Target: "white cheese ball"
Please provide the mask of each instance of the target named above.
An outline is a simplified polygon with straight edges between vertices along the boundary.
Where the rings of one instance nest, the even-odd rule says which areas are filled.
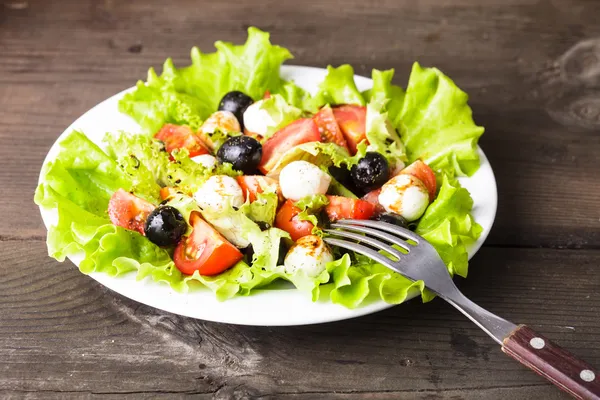
[[[200,155],[192,157],[191,160],[198,164],[200,164],[206,168],[208,169],[212,169],[216,166],[217,162],[217,160],[214,156],[207,154],[202,154],[204,155]]]
[[[217,111],[207,118],[199,130],[208,135],[214,133],[218,129],[225,132],[240,132],[241,130],[240,124],[234,114],[228,111]]]
[[[331,176],[320,169],[320,168],[306,161],[293,161],[285,166],[281,171],[279,177],[279,181],[283,196],[294,201],[298,201],[304,197],[319,194],[326,194],[331,181]]]
[[[320,237],[312,235],[308,235],[297,240],[295,245],[288,251],[284,261],[284,269],[287,274],[292,274],[299,270],[303,270],[308,277],[315,277],[322,273],[326,268],[327,263],[333,261],[333,256],[329,248]]]
[[[412,175],[400,174],[389,180],[382,188],[378,198],[379,202],[388,212],[395,213],[402,216],[408,221],[413,221],[421,217],[429,204],[429,193],[422,181]]]
[[[275,127],[277,124],[266,110],[261,109],[264,100],[259,100],[248,107],[243,114],[243,120],[245,129],[253,133],[265,136],[270,127]]]
[[[244,201],[243,191],[235,179],[225,175],[216,175],[211,177],[194,193],[194,198],[199,206],[203,209],[209,209],[217,211],[223,211],[226,205],[230,204],[235,207],[239,207],[243,205]]]

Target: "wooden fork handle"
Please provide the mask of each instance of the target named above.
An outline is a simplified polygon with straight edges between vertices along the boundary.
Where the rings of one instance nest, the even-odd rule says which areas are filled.
[[[503,341],[502,350],[507,354],[548,380],[561,389],[578,399],[588,399],[600,400],[600,374],[591,366],[534,331],[525,325],[520,325]]]

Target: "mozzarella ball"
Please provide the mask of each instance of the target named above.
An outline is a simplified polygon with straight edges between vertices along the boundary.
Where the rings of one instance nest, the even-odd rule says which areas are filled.
[[[297,201],[304,197],[319,194],[326,194],[331,181],[331,176],[323,171],[318,167],[306,161],[293,161],[285,166],[281,171],[279,177],[279,182],[281,187],[282,193],[285,198]]]
[[[225,175],[216,175],[211,177],[194,193],[194,198],[199,206],[204,209],[209,209],[217,211],[221,211],[224,210],[226,205],[230,204],[235,207],[239,207],[243,205],[244,201],[243,191],[235,179]]]
[[[264,136],[266,135],[269,128],[277,125],[268,112],[261,108],[264,101],[263,100],[259,100],[248,107],[243,114],[243,121],[245,129],[252,133]]]
[[[329,248],[319,236],[309,235],[298,239],[288,252],[284,261],[284,269],[287,274],[292,274],[299,270],[303,270],[308,277],[315,277],[322,273],[326,268],[327,263],[333,261],[333,256]]]
[[[394,177],[381,187],[381,191],[378,198],[379,202],[388,212],[395,213],[403,217],[408,221],[413,221],[421,217],[429,204],[429,193],[422,181],[411,175],[401,174]]]
[[[212,114],[203,124],[200,129],[202,133],[207,134],[212,134],[218,129],[225,132],[240,132],[241,130],[240,124],[234,114],[228,111],[217,111]]]
[[[204,155],[200,155],[192,157],[191,160],[203,166],[208,169],[212,169],[216,166],[217,162],[217,160],[214,156],[207,154],[202,154]]]

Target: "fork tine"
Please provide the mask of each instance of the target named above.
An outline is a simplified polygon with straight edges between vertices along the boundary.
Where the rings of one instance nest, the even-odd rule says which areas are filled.
[[[342,230],[325,229],[324,231],[332,235],[340,236],[346,238],[357,240],[361,242],[367,243],[375,247],[388,253],[400,260],[403,255],[402,253],[392,247],[381,242],[368,236],[361,235],[356,233],[349,232]]]
[[[381,231],[377,230],[356,225],[340,224],[336,223],[332,223],[330,226],[334,228],[341,228],[346,230],[350,230],[356,232],[365,233],[378,238],[386,240],[391,243],[399,246],[408,251],[411,251],[410,245],[403,240],[397,237]]]
[[[393,261],[386,257],[382,255],[376,251],[364,246],[348,241],[326,237],[322,239],[328,243],[335,246],[348,249],[366,256],[395,271],[401,273],[394,265]]]
[[[364,226],[379,229],[391,233],[395,234],[407,240],[412,240],[418,244],[422,238],[420,236],[407,229],[398,227],[398,226],[384,222],[378,221],[365,220],[347,219],[342,219],[337,221],[338,224],[342,224],[345,226],[353,225]]]

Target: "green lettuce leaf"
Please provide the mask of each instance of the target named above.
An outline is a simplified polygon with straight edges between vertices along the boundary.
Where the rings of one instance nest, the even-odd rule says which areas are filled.
[[[412,70],[400,114],[392,118],[399,121],[398,127],[407,151],[408,158],[410,162],[421,159],[436,171],[442,171],[450,176],[459,175],[472,175],[479,167],[479,159],[477,151],[477,142],[485,129],[476,125],[472,118],[472,111],[467,104],[468,96],[455,85],[453,81],[436,68],[423,68],[416,62]]]
[[[315,227],[312,232],[313,234],[322,233],[322,232],[318,227],[319,220],[315,214],[319,211],[324,207],[329,204],[328,196],[317,194],[318,195],[307,196],[301,199],[295,203],[295,206],[302,210],[298,215],[299,220],[305,220],[311,222]]]
[[[132,135],[121,132],[107,134],[104,139],[107,153],[118,162],[124,172],[129,175],[135,184],[132,189],[136,194],[149,200],[158,199],[160,187],[165,186],[178,188],[181,192],[191,194],[195,192],[212,175],[240,176],[241,172],[234,170],[231,164],[226,163],[217,165],[211,169],[205,167],[201,164],[196,163],[189,158],[189,153],[184,149],[174,151],[172,155],[176,162],[171,162],[168,153],[163,150],[160,142],[145,135]],[[147,185],[153,192],[146,193],[146,188],[139,185]]]
[[[394,69],[382,71],[375,69],[372,72],[373,87],[370,89],[362,93],[364,98],[368,102],[376,101],[379,102],[383,101],[388,115],[387,116],[394,127],[398,127],[399,123],[400,114],[403,105],[405,94],[404,90],[402,88],[391,83],[394,75]]]
[[[203,53],[195,46],[191,52],[192,65],[177,69],[170,58],[166,60],[160,76],[150,69],[146,83],[138,82],[135,90],[123,97],[119,104],[120,110],[134,118],[147,132],[154,133],[165,123],[185,124],[196,130],[209,115],[217,110],[221,98],[227,93],[234,90],[242,91],[255,100],[261,99],[267,89],[272,95],[279,94],[291,105],[303,108],[311,102],[310,96],[295,84],[281,79],[279,75],[281,63],[293,57],[287,49],[272,45],[269,40],[269,34],[251,26],[248,30],[248,39],[244,45],[236,45],[219,41],[215,43],[217,51],[213,53]]]
[[[261,193],[258,193],[255,201],[251,202],[246,202],[242,207],[243,212],[254,222],[263,222],[271,226],[274,224],[278,203],[278,194],[274,192],[265,192]]]
[[[350,65],[345,64],[335,68],[329,65],[327,68],[327,74],[324,80],[319,86],[319,90],[313,100],[313,104],[318,107],[328,104],[334,105],[345,104],[365,105],[365,101],[359,90],[358,90],[354,81],[354,70]]]
[[[481,226],[475,222],[470,213],[473,206],[473,201],[468,191],[455,180],[451,181],[445,174],[442,179],[442,184],[437,197],[428,208],[418,224],[416,231],[434,246],[447,266],[451,274],[457,274],[463,277],[467,277],[468,257],[466,246],[473,243],[480,235],[482,231]]]
[[[363,256],[355,255],[354,263],[349,254],[344,254],[341,258],[327,265],[327,270],[332,278],[331,289],[329,295],[332,302],[350,308],[355,308],[366,302],[381,299],[390,304],[398,304],[415,295],[421,293],[425,302],[432,298],[431,294],[426,290],[423,281],[414,282]]]

